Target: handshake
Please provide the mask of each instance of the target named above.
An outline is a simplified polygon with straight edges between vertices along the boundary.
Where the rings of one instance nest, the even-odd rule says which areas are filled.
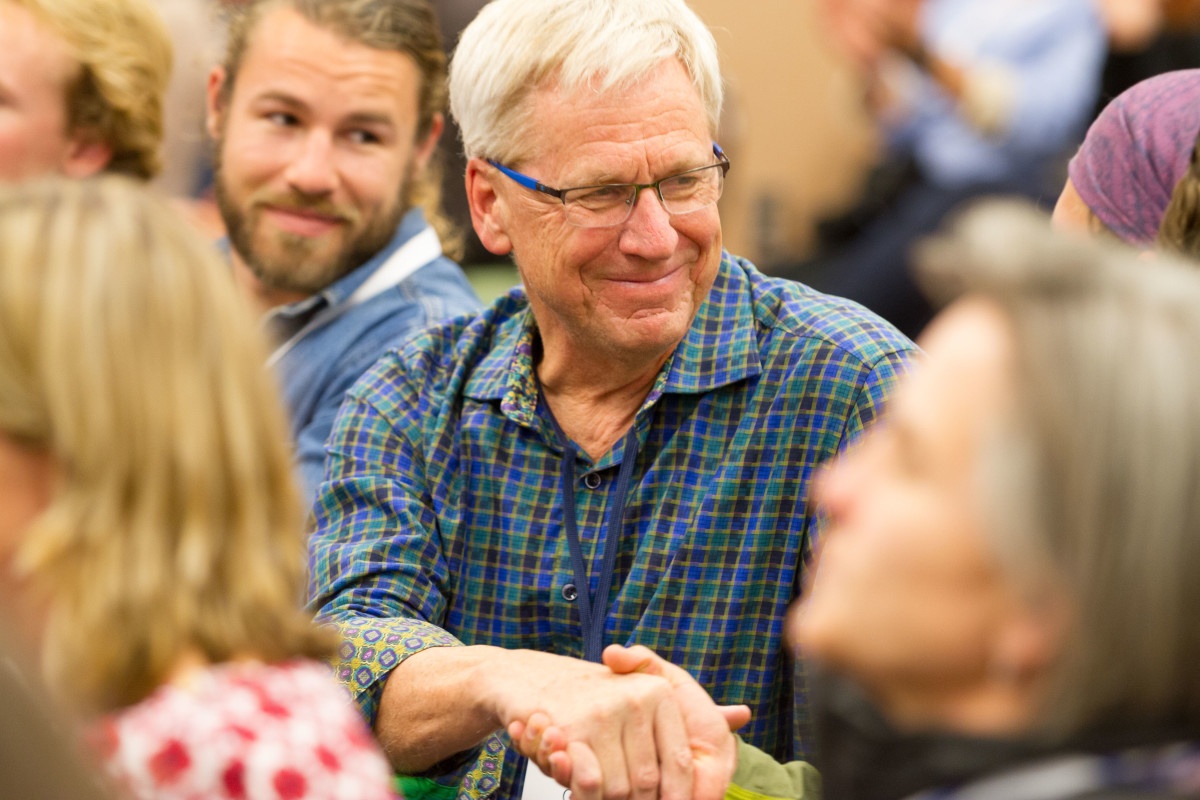
[[[605,708],[606,697],[596,697],[584,719],[571,714],[561,718],[551,709],[538,709],[507,724],[513,746],[555,781],[571,790],[574,800],[613,800],[617,798],[677,800],[722,800],[736,765],[736,740],[732,733],[750,720],[750,709],[745,705],[718,706],[685,670],[668,662],[644,646],[624,647],[612,644],[603,652],[603,664],[614,676],[643,676],[658,679],[635,688],[630,682],[612,681],[610,685],[632,690],[611,708]]]

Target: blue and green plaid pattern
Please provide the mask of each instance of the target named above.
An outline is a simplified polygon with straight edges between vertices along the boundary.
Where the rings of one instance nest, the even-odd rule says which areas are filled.
[[[748,703],[755,715],[742,736],[782,761],[809,754],[803,683],[782,642],[783,613],[800,591],[804,562],[816,533],[816,519],[806,502],[813,471],[873,420],[914,347],[891,327],[853,303],[763,275],[745,261],[725,254],[714,287],[635,418],[640,448],[630,493],[606,630],[606,643],[642,643],[692,673],[719,703]],[[532,356],[537,327],[518,288],[478,315],[431,328],[381,360],[348,394],[331,437],[326,477],[315,510],[310,589],[313,608],[343,631],[338,673],[373,720],[384,676],[404,658],[427,647],[479,643],[581,656],[582,642],[578,613],[561,588],[575,580],[562,524],[559,445],[537,407],[537,385]],[[576,463],[578,529],[589,564],[603,551],[599,536],[623,451],[621,444],[594,464],[582,454]],[[483,797],[495,786],[485,750],[462,796]],[[502,797],[511,795],[519,759],[510,751],[503,760]]]

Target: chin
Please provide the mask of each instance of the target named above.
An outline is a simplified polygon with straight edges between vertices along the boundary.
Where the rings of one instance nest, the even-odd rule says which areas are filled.
[[[641,353],[647,356],[657,356],[674,350],[686,334],[688,326],[675,323],[674,319],[668,320],[648,316],[630,319],[622,322],[609,338],[628,352]]]

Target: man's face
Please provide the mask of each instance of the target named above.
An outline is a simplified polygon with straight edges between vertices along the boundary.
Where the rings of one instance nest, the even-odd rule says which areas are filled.
[[[642,191],[629,219],[622,225],[604,228],[578,228],[568,223],[559,200],[521,187],[489,166],[476,166],[495,190],[495,201],[484,214],[473,195],[473,216],[484,243],[499,252],[513,252],[547,351],[562,344],[587,354],[651,360],[666,356],[683,337],[712,284],[721,259],[721,229],[716,205],[684,215],[669,216],[654,191]],[[530,97],[532,126],[527,138],[529,158],[510,166],[556,189],[616,182],[648,183],[692,168],[715,163],[705,110],[683,67],[673,59],[660,65],[649,77],[632,88],[598,94],[587,89],[566,95],[553,86],[540,88]]]
[[[70,155],[71,143],[67,133],[66,88],[77,68],[63,41],[33,17],[29,11],[5,0],[0,0],[0,181],[15,181],[47,173],[61,171]]]
[[[253,31],[227,104],[221,97],[225,75],[218,68],[209,81],[209,129],[218,140],[217,199],[235,251],[266,289],[313,294],[366,261],[388,243],[407,208],[408,183],[426,164],[442,128],[440,116],[422,142],[416,142],[420,77],[415,63],[407,54],[373,49],[347,40],[316,26],[288,7],[268,11]]]

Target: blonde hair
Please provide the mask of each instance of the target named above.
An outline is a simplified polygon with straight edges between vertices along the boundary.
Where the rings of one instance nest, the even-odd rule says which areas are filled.
[[[452,112],[459,125],[467,157],[486,157],[517,164],[526,154],[521,149],[530,126],[528,96],[552,82],[567,92],[590,85],[597,91],[632,85],[666,60],[675,58],[685,67],[706,110],[710,132],[715,137],[724,96],[716,45],[711,32],[683,0],[492,0],[463,32],[450,64],[450,100]]]
[[[137,702],[162,683],[183,654],[193,650],[212,663],[244,656],[272,661],[325,653],[325,640],[300,609],[306,563],[302,510],[292,479],[284,416],[255,328],[217,254],[171,210],[123,178],[105,177],[88,181],[43,181],[0,189],[0,432],[46,450],[62,472],[50,506],[23,536],[16,562],[46,599],[48,618],[42,658],[50,683],[85,708],[104,710]]]
[[[1200,628],[1194,619],[1200,595],[1200,373],[1192,366],[1200,347],[1200,274],[1167,258],[1148,263],[1117,243],[1054,235],[1032,209],[1004,204],[980,208],[964,217],[952,236],[926,246],[919,255],[925,281],[943,296],[967,293],[992,301],[1008,317],[1017,372],[1014,381],[1015,409],[984,456],[981,486],[995,549],[1014,577],[1035,595],[1040,591],[1065,593],[1071,616],[1040,722],[1049,733],[1066,734],[1100,726],[1200,722]]]
[[[163,133],[163,103],[172,65],[172,48],[168,32],[157,10],[146,0],[4,0],[26,9],[64,41],[80,69],[65,90],[68,132],[91,131],[113,151],[105,171],[143,179],[154,177],[161,169],[160,150]]]
[[[312,24],[354,43],[378,50],[405,54],[413,60],[420,76],[418,91],[418,116],[415,135],[418,141],[428,135],[436,115],[446,112],[446,57],[441,32],[433,9],[428,0],[250,0],[230,13],[224,62],[225,79],[222,89],[223,101],[228,104],[250,41],[260,22],[267,12],[276,8],[291,8]],[[414,177],[405,202],[420,207],[442,241],[445,254],[452,259],[462,258],[463,234],[443,212],[441,192],[442,166],[437,152],[428,162],[423,174]]]

